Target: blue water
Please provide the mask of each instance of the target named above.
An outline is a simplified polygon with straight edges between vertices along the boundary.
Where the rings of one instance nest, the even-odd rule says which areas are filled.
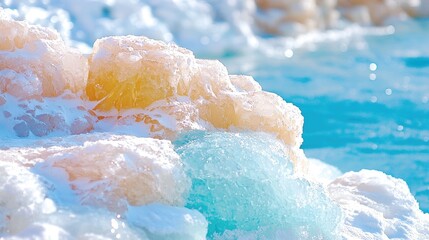
[[[252,75],[267,90],[277,93],[287,101],[295,104],[300,108],[305,119],[304,128],[304,148],[307,156],[318,158],[337,167],[343,171],[366,169],[376,169],[405,180],[420,204],[422,210],[429,213],[429,127],[429,20],[411,21],[396,23],[394,34],[382,35],[364,34],[328,42],[320,43],[301,49],[294,50],[293,58],[265,57],[251,55],[230,57],[222,60],[232,72]]]
[[[273,136],[263,133],[243,133],[209,132],[196,131],[181,136],[174,144],[184,163],[185,170],[192,181],[192,186],[187,200],[186,207],[200,211],[207,219],[209,223],[209,236],[216,236],[223,235],[226,231],[238,230],[246,232],[257,232],[258,239],[284,239],[284,235],[295,239],[337,239],[336,230],[340,220],[341,214],[340,208],[327,197],[322,187],[293,176],[293,167],[287,156],[282,150],[282,143]]]

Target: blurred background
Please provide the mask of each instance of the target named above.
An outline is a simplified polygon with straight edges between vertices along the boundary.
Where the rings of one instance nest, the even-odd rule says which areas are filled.
[[[113,35],[142,35],[169,42],[191,49],[198,58],[217,58],[228,67],[229,73],[251,75],[268,91],[274,92],[298,106],[305,118],[303,147],[307,156],[320,159],[339,168],[342,172],[363,169],[375,169],[405,180],[418,201],[423,211],[429,212],[429,6],[429,0],[208,0],[73,0],[1,0],[0,5],[9,17],[57,29],[65,41],[86,53],[90,53],[93,42],[98,38]]]

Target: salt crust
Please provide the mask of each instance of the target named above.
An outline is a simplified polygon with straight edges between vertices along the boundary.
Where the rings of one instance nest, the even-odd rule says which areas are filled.
[[[263,91],[258,83],[248,76],[229,76],[225,67],[218,61],[196,59],[191,51],[174,45],[142,37],[131,36],[103,38],[95,42],[93,52],[89,59],[89,73],[87,82],[88,61],[83,55],[67,47],[55,31],[21,22],[7,19],[0,19],[0,30],[6,33],[2,37],[0,47],[0,66],[3,70],[0,76],[0,105],[6,105],[0,120],[11,126],[16,135],[20,137],[35,136],[45,136],[58,131],[68,134],[78,134],[94,130],[97,119],[103,125],[108,119],[113,125],[134,123],[142,125],[148,129],[148,136],[166,139],[174,139],[177,134],[188,130],[216,128],[234,130],[249,130],[273,133],[286,144],[297,170],[303,170],[305,166],[305,158],[301,149],[303,118],[298,108],[286,102],[279,96]],[[61,101],[65,99],[74,99],[78,101],[69,108],[82,110],[68,119],[69,111],[64,109],[47,112],[46,107],[33,101],[43,102],[50,98]],[[93,111],[88,109],[93,105],[87,99],[96,103]],[[128,114],[124,111],[136,110],[136,114]],[[6,108],[19,110],[15,112],[7,111]]]
[[[179,239],[200,240],[204,239],[207,232],[207,222],[202,214],[194,210],[159,204],[150,204],[143,206],[128,206],[128,210],[124,215],[108,211],[104,209],[85,206],[81,206],[79,202],[64,202],[68,187],[59,188],[58,182],[53,184],[50,181],[49,176],[37,175],[19,164],[0,161],[0,238],[7,240],[22,240],[26,239],[41,240],[50,239],[54,240],[75,239],[122,239],[126,240],[141,239]],[[55,168],[50,170],[55,172]]]
[[[118,212],[126,210],[127,205],[141,205],[155,202],[179,206],[184,204],[184,197],[189,187],[189,181],[183,171],[179,156],[174,152],[171,142],[165,140],[106,134],[93,134],[89,135],[81,135],[61,138],[53,145],[49,144],[56,140],[38,142],[39,147],[19,147],[6,150],[0,150],[0,162],[13,162],[21,165],[33,167],[37,173],[51,179],[51,182],[61,183],[65,187],[69,186],[78,197],[80,204],[103,207]]]
[[[154,111],[164,110],[172,114],[177,126],[176,133],[190,130],[204,128],[199,124],[189,124],[194,123],[207,122],[215,128],[235,130],[248,130],[268,132],[276,135],[289,147],[291,158],[299,170],[306,159],[299,148],[302,142],[302,134],[303,118],[298,108],[286,102],[280,97],[272,93],[262,91],[260,85],[249,76],[229,76],[225,67],[219,61],[196,59],[190,51],[171,44],[149,39],[145,37],[124,36],[122,37],[110,37],[97,40],[94,45],[94,50],[90,58],[90,69],[86,92],[89,100],[98,102],[94,109],[99,116],[118,118],[128,117],[125,112],[131,109],[150,109]],[[157,131],[171,129],[160,121],[143,114],[133,116],[154,125],[153,129]]]
[[[410,192],[408,186],[404,181],[374,170],[362,170],[359,172],[349,172],[339,177],[329,184],[327,188],[330,196],[342,209],[345,216],[345,221],[341,230],[343,239],[426,239],[429,235],[429,215],[424,213],[420,210],[417,202]]]

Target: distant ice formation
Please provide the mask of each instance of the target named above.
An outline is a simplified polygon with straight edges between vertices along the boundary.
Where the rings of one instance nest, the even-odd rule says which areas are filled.
[[[396,19],[429,16],[429,0],[415,0],[411,1],[401,0],[364,0],[360,1],[330,0],[281,1],[277,0],[238,0],[234,1],[222,0],[182,0],[178,1],[168,0],[157,1],[153,0],[136,0],[127,2],[116,0],[109,1],[95,0],[68,1],[40,0],[7,0],[1,3],[0,7],[12,9],[5,14],[17,19],[57,29],[65,39],[77,46],[88,50],[94,41],[99,38],[112,35],[124,35],[128,34],[143,35],[168,42],[172,41],[199,53],[212,54],[220,54],[252,48],[257,48],[263,44],[265,36],[293,36],[319,30],[334,29],[341,29],[353,23],[368,25],[382,25]]]

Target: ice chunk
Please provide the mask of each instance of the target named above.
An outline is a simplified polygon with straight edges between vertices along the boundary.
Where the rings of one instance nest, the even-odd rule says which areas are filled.
[[[92,56],[90,60],[90,68],[88,84],[86,88],[86,92],[90,100],[101,100],[95,108],[101,110],[139,108],[143,108],[158,100],[170,97],[175,96],[179,93],[183,95],[188,87],[189,81],[192,76],[192,65],[195,60],[191,52],[171,44],[167,44],[143,37],[129,36],[125,37],[114,37],[104,38],[95,42]]]
[[[157,204],[150,204],[150,205],[135,207],[129,207],[126,216],[129,223],[145,231],[146,235],[152,240],[163,240],[167,239],[176,240],[202,240],[206,239],[207,229],[208,223],[202,214],[195,210],[188,209]]]
[[[51,97],[60,95],[67,89],[76,92],[83,90],[86,84],[88,68],[87,64],[87,60],[82,54],[75,50],[66,46],[63,41],[55,31],[49,29],[31,25],[23,22],[5,19],[0,19],[0,62],[0,70],[8,72],[0,78],[0,90],[2,93],[10,91],[11,94],[25,99],[33,98],[39,96]],[[23,86],[25,89],[18,89]]]
[[[345,222],[341,230],[343,239],[425,239],[429,234],[429,215],[424,213],[420,210],[417,202],[410,192],[408,187],[403,180],[394,178],[378,171],[370,170],[363,170],[359,172],[349,172],[338,178],[328,185],[328,189],[330,197],[341,206],[345,215]]]
[[[273,136],[263,133],[244,133],[208,132],[196,131],[184,135],[175,142],[176,150],[184,161],[185,170],[192,180],[192,187],[186,203],[186,207],[198,210],[209,220],[209,236],[222,234],[227,230],[260,231],[260,239],[274,239],[280,233],[293,232],[299,236],[300,232],[305,232],[309,237],[335,239],[337,226],[341,215],[340,210],[326,195],[323,188],[293,175],[293,168],[283,144]]]
[[[270,132],[275,134],[289,146],[291,160],[297,165],[297,169],[301,169],[305,164],[305,157],[299,148],[302,142],[302,133],[303,119],[299,109],[292,105],[287,103],[277,95],[262,91],[260,86],[251,77],[243,76],[229,76],[225,67],[219,61],[195,59],[191,51],[175,46],[143,37],[128,36],[124,37],[111,37],[98,40],[95,44],[93,53],[90,59],[90,71],[86,92],[90,100],[99,101],[95,108],[97,115],[112,117],[112,110],[116,110],[116,118],[130,119],[128,110],[137,108],[146,110],[164,112],[157,115],[170,115],[175,123],[169,125],[144,113],[139,117],[132,113],[130,118],[144,119],[154,126],[149,132],[166,133],[164,135],[158,133],[157,137],[168,138],[183,131],[205,127],[200,123],[204,121],[217,128],[228,129],[239,129]],[[182,98],[186,98],[191,101],[183,104]]]
[[[55,31],[21,22],[2,18],[0,22],[0,95],[1,103],[0,122],[4,128],[0,131],[0,135],[24,137],[35,136],[41,137],[57,132],[76,134],[92,131],[94,121],[81,99],[80,95],[86,84],[88,69],[87,59],[79,52],[66,46]]]
[[[0,161],[17,161],[27,165],[35,165],[34,171],[48,179],[53,183],[59,184],[59,189],[69,186],[78,197],[78,201],[85,205],[92,205],[109,208],[113,211],[122,212],[126,209],[127,204],[140,205],[156,202],[174,205],[182,205],[184,201],[183,197],[189,186],[188,178],[184,174],[179,156],[175,153],[170,141],[108,134],[91,134],[67,137],[53,141],[53,146],[47,141],[38,141],[38,148],[27,147],[15,148],[1,151]],[[68,198],[67,194],[63,194],[58,197],[64,196]],[[67,198],[60,201],[68,201]]]

